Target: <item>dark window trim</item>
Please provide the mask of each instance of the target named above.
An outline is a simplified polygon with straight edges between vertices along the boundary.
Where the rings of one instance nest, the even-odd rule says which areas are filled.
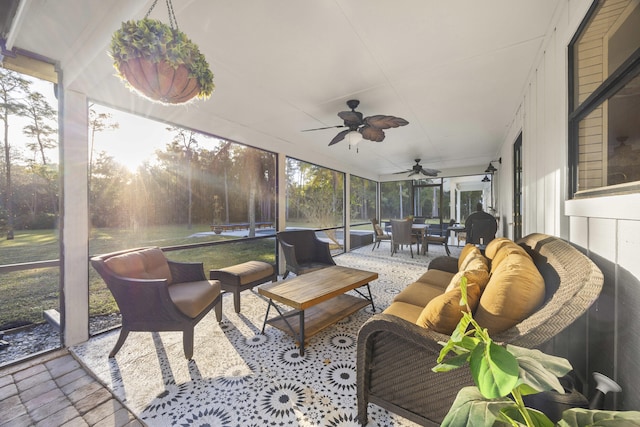
[[[570,199],[608,195],[621,194],[617,186],[608,186],[578,192],[579,143],[578,136],[578,130],[579,122],[628,83],[640,73],[640,48],[636,49],[632,55],[622,64],[595,90],[579,105],[575,106],[575,90],[574,47],[600,5],[601,0],[595,0],[591,6],[570,42],[568,50],[568,160],[568,193]],[[636,192],[631,189],[639,186],[627,186],[622,193]]]

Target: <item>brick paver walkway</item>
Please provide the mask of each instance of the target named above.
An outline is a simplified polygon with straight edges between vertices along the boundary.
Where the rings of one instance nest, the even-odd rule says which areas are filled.
[[[17,426],[38,426],[57,427],[86,426],[135,427],[144,425],[101,384],[84,369],[71,355],[67,350],[59,350],[0,370],[0,427]]]

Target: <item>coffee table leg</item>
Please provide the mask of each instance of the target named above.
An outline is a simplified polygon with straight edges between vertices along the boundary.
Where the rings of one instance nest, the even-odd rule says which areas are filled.
[[[271,299],[270,298],[267,310],[265,316],[261,332],[262,333],[264,334],[265,327],[267,323],[269,312],[272,304],[273,304]]]
[[[304,330],[305,332],[304,317],[304,310],[300,310],[299,315],[299,324],[300,330],[299,335],[300,343],[299,348],[300,352],[300,356],[304,356],[304,351],[305,337]]]
[[[375,314],[376,311],[373,299],[371,292],[369,283],[366,284],[369,296],[368,300],[369,299],[370,301],[372,306],[372,310]]]
[[[375,313],[376,309],[374,304],[373,299],[371,292],[369,283],[362,285],[362,287],[366,286],[368,291],[368,296],[364,294],[359,289],[354,289],[354,291],[367,300],[371,303],[373,312]]]

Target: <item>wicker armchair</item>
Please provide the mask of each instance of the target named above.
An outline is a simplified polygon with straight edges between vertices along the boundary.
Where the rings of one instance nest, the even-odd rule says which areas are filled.
[[[286,264],[286,270],[283,276],[283,279],[287,277],[290,272],[299,275],[330,266],[336,265],[331,254],[329,244],[318,239],[314,230],[289,230],[276,233],[285,258]]]
[[[446,342],[450,337],[429,330],[392,315],[384,314],[373,315],[359,330],[357,346],[357,391],[358,419],[363,426],[367,424],[367,405],[373,403],[422,425],[435,426],[441,424],[460,388],[474,384],[468,369],[459,369],[444,373],[431,372],[441,349],[439,342]],[[492,337],[496,341],[531,348],[538,348],[583,315],[600,294],[603,282],[603,275],[596,265],[580,251],[562,239],[542,234],[531,234],[518,242],[529,252],[545,281],[546,297],[544,305],[529,317],[513,327]],[[449,256],[436,263],[446,268],[458,265]]]
[[[108,357],[114,357],[124,343],[129,333],[133,331],[158,332],[163,331],[182,331],[185,358],[189,360],[193,357],[194,326],[215,307],[215,312],[218,323],[222,318],[222,298],[220,282],[216,280],[210,281],[205,277],[202,263],[184,263],[167,260],[159,247],[132,249],[95,256],[91,260],[91,264],[105,281],[115,300],[122,316],[122,325],[119,337]]]

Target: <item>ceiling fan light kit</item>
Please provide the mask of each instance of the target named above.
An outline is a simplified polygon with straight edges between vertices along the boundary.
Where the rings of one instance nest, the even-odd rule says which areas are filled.
[[[360,132],[353,130],[355,131],[350,131],[346,134],[344,139],[348,143],[350,150],[351,148],[352,147],[356,147],[356,151],[357,149],[357,145],[363,140],[363,136]]]

